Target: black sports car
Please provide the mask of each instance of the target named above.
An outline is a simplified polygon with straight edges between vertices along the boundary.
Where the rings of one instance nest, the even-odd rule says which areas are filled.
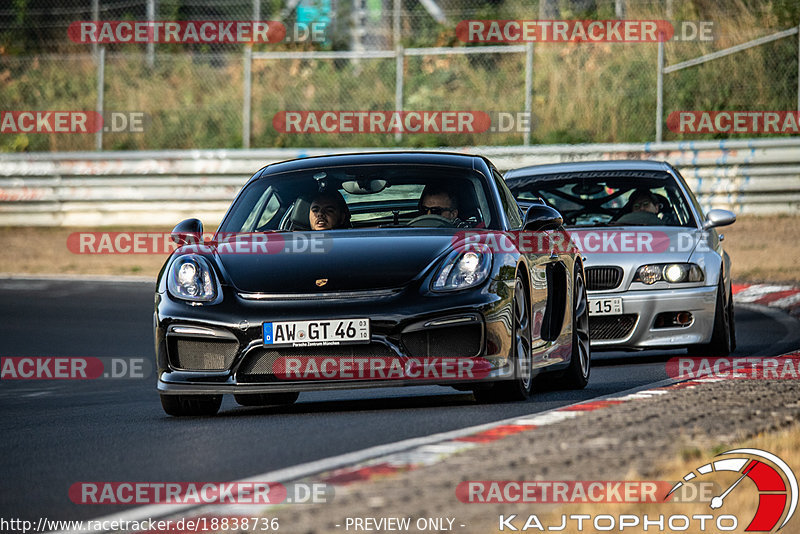
[[[231,393],[240,405],[292,404],[302,391],[360,387],[439,384],[474,392],[479,401],[522,400],[530,396],[534,377],[545,370],[564,387],[584,388],[590,373],[587,298],[581,257],[571,247],[541,247],[533,251],[516,246],[521,234],[534,232],[540,237],[563,232],[561,215],[552,208],[536,202],[523,214],[492,162],[482,157],[449,153],[395,152],[314,157],[272,164],[259,170],[240,191],[211,241],[203,242],[201,222],[194,218],[178,223],[171,236],[180,246],[167,260],[158,277],[154,321],[159,390],[164,411],[172,415],[216,414],[224,394]]]

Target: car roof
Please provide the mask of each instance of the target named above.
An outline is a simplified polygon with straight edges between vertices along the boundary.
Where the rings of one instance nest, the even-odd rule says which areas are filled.
[[[470,154],[447,152],[401,151],[391,152],[372,152],[341,154],[318,156],[295,159],[271,164],[263,168],[254,178],[279,173],[301,170],[337,166],[395,164],[438,165],[480,170],[491,166],[491,162],[484,157]]]
[[[528,166],[510,170],[504,174],[505,179],[554,174],[562,174],[601,171],[639,171],[662,172],[669,172],[673,169],[668,163],[661,161],[639,160],[599,160],[597,161],[589,161],[569,162]]]

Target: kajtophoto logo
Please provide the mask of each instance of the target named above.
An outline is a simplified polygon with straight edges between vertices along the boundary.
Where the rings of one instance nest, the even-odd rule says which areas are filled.
[[[459,484],[456,493],[461,502],[476,503],[643,503],[648,504],[687,503],[710,508],[710,513],[655,514],[641,513],[561,514],[553,521],[535,514],[520,517],[516,514],[498,515],[498,531],[558,531],[581,532],[615,531],[696,532],[740,532],[739,525],[747,524],[744,532],[777,532],[784,528],[795,513],[798,502],[798,483],[795,475],[787,463],[773,453],[753,448],[739,448],[719,454],[716,459],[689,472],[667,492],[664,481],[565,481],[555,482],[533,481],[467,481]],[[735,490],[737,502],[726,501]],[[742,506],[744,499],[751,499],[751,506]]]
[[[725,458],[700,466],[683,477],[683,482],[679,482],[670,490],[670,494],[678,490],[684,483],[704,478],[712,479],[720,473],[738,473],[742,474],[725,491],[711,500],[710,507],[713,511],[724,507],[726,498],[747,478],[757,487],[758,509],[744,532],[776,532],[784,527],[794,514],[798,503],[798,484],[796,476],[786,462],[772,453],[758,449],[742,448],[724,452],[717,456]]]

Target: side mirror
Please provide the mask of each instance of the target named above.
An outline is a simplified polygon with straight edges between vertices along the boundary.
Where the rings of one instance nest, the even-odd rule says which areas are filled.
[[[712,209],[707,213],[705,222],[702,228],[707,229],[729,225],[735,222],[736,216],[733,212],[721,209]]]
[[[171,240],[181,246],[188,244],[198,244],[202,243],[203,225],[199,219],[192,218],[184,220],[177,224],[172,231],[170,236]]]
[[[534,204],[530,206],[525,215],[523,226],[523,230],[528,231],[538,231],[559,229],[563,223],[563,219],[560,213],[552,207],[541,204]]]

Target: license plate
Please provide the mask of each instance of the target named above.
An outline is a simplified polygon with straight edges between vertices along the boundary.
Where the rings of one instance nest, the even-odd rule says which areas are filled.
[[[271,322],[263,322],[263,345],[278,346],[328,346],[332,345],[366,343],[370,343],[370,326],[368,318],[357,318],[353,319],[344,319],[305,321]]]
[[[619,315],[623,313],[622,300],[621,298],[606,298],[604,299],[589,299],[589,314],[594,316],[601,315]]]

